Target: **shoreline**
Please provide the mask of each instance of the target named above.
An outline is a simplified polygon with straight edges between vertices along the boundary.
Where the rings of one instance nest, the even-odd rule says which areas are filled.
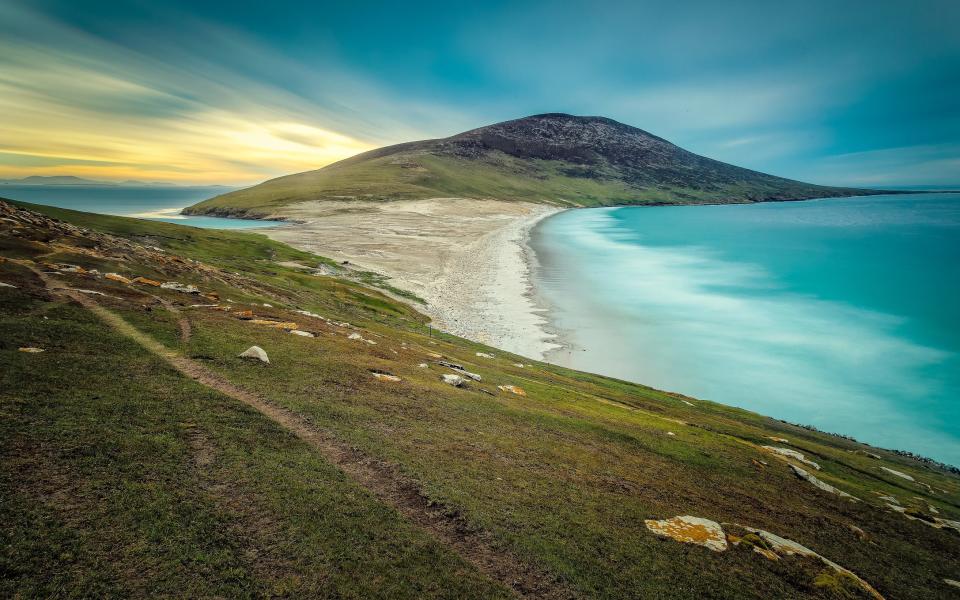
[[[469,245],[448,264],[444,274],[428,287],[424,295],[427,305],[423,310],[431,318],[438,329],[532,359],[543,361],[548,353],[558,348],[548,315],[549,307],[536,292],[535,284],[536,254],[529,242],[532,229],[543,220],[566,209],[548,208],[514,219]]]
[[[456,198],[434,198],[421,200],[383,202],[361,201],[327,201],[302,203],[284,210],[281,216],[287,219],[287,226],[259,229],[262,234],[290,245],[388,277],[391,286],[412,293],[426,302],[415,308],[431,318],[434,328],[536,360],[555,347],[542,303],[533,290],[534,254],[528,243],[531,229],[543,219],[566,209],[544,204]]]

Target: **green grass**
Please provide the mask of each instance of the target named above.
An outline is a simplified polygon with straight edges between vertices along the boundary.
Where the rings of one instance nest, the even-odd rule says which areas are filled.
[[[376,201],[453,197],[523,201],[571,206],[639,205],[652,204],[692,204],[740,202],[773,198],[805,198],[849,193],[841,188],[828,188],[784,180],[768,181],[751,181],[698,188],[675,184],[631,185],[622,180],[617,172],[609,167],[602,167],[595,178],[569,176],[570,164],[558,161],[538,160],[523,160],[498,152],[481,159],[470,159],[416,152],[402,153],[367,159],[353,159],[318,170],[277,178],[252,187],[227,193],[194,205],[189,210],[198,213],[259,217],[280,214],[284,206],[310,200],[345,199]]]
[[[423,495],[501,548],[554,575],[583,596],[603,598],[776,597],[844,597],[851,587],[810,560],[767,561],[744,546],[723,554],[660,539],[647,532],[642,520],[689,514],[762,528],[798,541],[858,574],[891,599],[947,597],[942,578],[956,579],[960,536],[881,509],[877,493],[891,494],[922,515],[933,504],[946,519],[960,516],[960,480],[899,456],[723,405],[680,397],[642,386],[540,363],[518,369],[519,357],[448,335],[428,337],[415,310],[356,283],[310,275],[275,264],[287,260],[319,261],[257,235],[207,231],[69,212],[50,213],[135,240],[152,240],[173,253],[242,273],[243,279],[223,281],[165,264],[85,254],[78,248],[59,248],[62,261],[191,281],[263,316],[291,320],[319,335],[311,340],[255,325],[207,308],[189,308],[195,299],[164,290],[149,290],[181,306],[194,331],[187,345],[180,342],[175,320],[150,297],[117,283],[74,275],[72,282],[114,296],[100,301],[144,333],[310,422],[358,451],[416,481]],[[82,309],[46,296],[29,271],[14,262],[0,262],[0,279],[21,287],[0,289],[0,450],[0,494],[0,596],[169,595],[203,596],[310,595],[333,597],[497,597],[500,589],[327,463],[320,455],[255,412],[172,371]],[[780,436],[824,466],[816,476],[865,500],[854,504],[820,492],[793,476],[785,464],[756,449]],[[438,352],[484,376],[463,390],[444,385],[429,353]],[[47,242],[5,235],[2,257],[40,259]],[[346,338],[350,331],[291,312],[298,307],[355,324],[376,346]],[[268,350],[271,365],[252,364],[235,356],[253,343]],[[913,474],[916,485],[880,472],[880,464]],[[251,265],[247,269],[228,249],[242,240]],[[373,369],[399,374],[402,382],[384,383],[370,376]],[[497,391],[497,383],[522,386],[525,398]],[[19,354],[18,345],[44,346],[43,354]],[[866,531],[866,541],[851,532],[852,524]],[[478,358],[476,351],[492,352],[496,359]],[[855,451],[881,453],[881,461]]]

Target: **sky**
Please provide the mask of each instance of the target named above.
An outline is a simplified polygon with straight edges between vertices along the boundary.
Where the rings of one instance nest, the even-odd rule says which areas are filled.
[[[0,178],[59,175],[204,184],[246,185],[284,174],[317,168],[374,147],[416,139],[442,137],[495,122],[548,111],[605,116],[645,129],[692,151],[741,166],[822,184],[869,186],[960,186],[960,6],[956,0],[868,1],[636,1],[330,2],[218,0],[0,0]]]

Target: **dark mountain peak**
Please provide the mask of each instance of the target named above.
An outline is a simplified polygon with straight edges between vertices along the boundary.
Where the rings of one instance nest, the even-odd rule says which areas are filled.
[[[546,113],[498,123],[472,130],[439,141],[440,151],[466,157],[475,157],[485,152],[498,151],[523,159],[559,160],[582,164],[594,164],[601,160],[619,164],[630,163],[647,156],[684,153],[684,151],[667,141],[643,130],[608,118],[595,116],[578,116],[562,113]]]

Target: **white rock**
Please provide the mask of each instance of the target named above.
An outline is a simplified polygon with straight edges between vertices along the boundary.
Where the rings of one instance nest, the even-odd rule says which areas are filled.
[[[418,368],[429,368],[429,365],[426,363],[420,363],[419,365],[418,363]]]
[[[177,282],[166,282],[161,284],[161,288],[192,294],[199,294],[200,290],[196,286],[189,284],[184,284]]]
[[[354,332],[347,336],[349,340],[363,340],[362,336],[358,333]]]
[[[513,363],[513,366],[520,368],[524,368],[524,367],[523,363]]]
[[[44,349],[36,347],[20,347],[17,349],[21,352],[28,353],[41,353],[45,351]]]
[[[265,307],[271,308],[273,307],[272,305],[267,303],[263,303],[262,306]]]
[[[795,465],[791,464],[789,466],[799,478],[804,479],[818,488],[829,493],[835,494],[844,498],[856,499],[855,497],[833,486],[822,481],[805,470]]]
[[[801,453],[795,450],[787,448],[768,446],[761,446],[766,450],[779,455],[795,459],[818,470],[821,468],[817,463],[808,459]]]
[[[881,466],[880,469],[898,477],[902,478],[909,481],[916,481],[913,477],[909,475],[896,470]]]
[[[249,358],[259,360],[265,363],[270,363],[267,353],[263,349],[258,346],[252,346],[238,356],[245,358]]]
[[[386,381],[397,382],[401,381],[401,377],[390,374],[384,373],[371,373],[376,379]]]
[[[301,330],[299,330],[293,329],[295,330],[290,330],[290,333],[296,335],[303,337],[314,338],[315,336],[313,333]]]
[[[443,374],[442,377],[443,382],[457,387],[461,387],[467,382],[464,378],[458,375],[454,374]]]
[[[950,579],[945,578],[943,581],[948,585],[956,588],[960,588],[960,581],[958,581]]]
[[[0,282],[0,288],[9,288],[18,289],[17,286],[10,284],[2,282]]]
[[[478,357],[487,358],[494,358],[494,355],[488,353],[480,352],[476,352],[476,356]]]

